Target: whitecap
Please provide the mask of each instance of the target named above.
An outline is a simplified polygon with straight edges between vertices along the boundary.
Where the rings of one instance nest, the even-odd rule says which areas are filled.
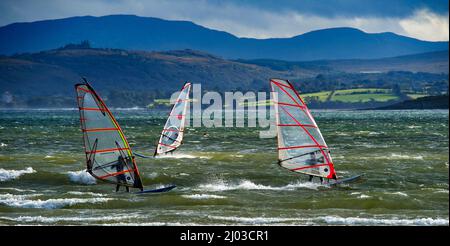
[[[363,194],[361,194],[361,195],[357,197],[360,199],[372,198],[371,197],[371,196]]]
[[[67,174],[72,182],[89,185],[96,184],[96,179],[85,170],[80,170],[82,171],[71,171],[67,172]]]
[[[0,169],[0,181],[7,181],[18,178],[19,177],[24,174],[29,174],[37,172],[31,167],[29,167],[23,170],[9,170],[1,168]]]
[[[53,209],[76,205],[77,204],[89,203],[93,204],[97,203],[101,203],[112,200],[114,199],[110,198],[63,198],[43,200],[40,199],[34,200],[29,199],[31,195],[14,195],[9,193],[7,194],[0,194],[0,203],[11,207],[26,208],[36,208]],[[40,195],[42,194],[34,194],[34,196]]]
[[[237,183],[229,183],[222,180],[218,180],[218,181],[211,183],[206,184],[202,184],[198,186],[197,190],[216,191],[240,190],[294,190],[298,188],[306,188],[315,190],[319,187],[328,187],[319,183],[307,182],[298,182],[278,187],[269,186],[260,184],[256,184],[248,180],[242,180]]]
[[[239,222],[247,224],[266,224],[270,223],[291,222],[297,222],[308,221],[311,219],[302,218],[298,218],[294,217],[290,218],[286,218],[280,217],[281,218],[275,217],[245,217],[225,216],[208,216],[208,218],[218,220],[230,221],[235,222]]]
[[[399,192],[401,191],[397,192],[386,192],[386,194],[397,195],[405,197],[409,197],[407,196],[409,195],[403,192]]]
[[[405,219],[385,219],[371,218],[349,217],[345,218],[337,216],[327,216],[318,218],[329,224],[348,225],[411,225],[426,226],[445,225],[449,225],[449,219],[435,218],[437,219],[431,218],[427,218]]]
[[[218,195],[204,194],[194,194],[192,195],[182,195],[182,197],[192,199],[224,199],[227,197]]]
[[[133,219],[142,218],[142,216],[136,215],[115,215],[113,216],[109,216],[87,217],[54,217],[34,216],[30,216],[8,217],[0,217],[0,219],[21,222],[28,222],[26,223],[34,222],[46,223],[69,222],[80,222],[113,221],[121,221],[129,219]]]
[[[86,195],[93,196],[101,197],[106,196],[105,194],[90,192],[86,192],[74,191],[70,191],[65,193],[68,193],[66,194],[78,195],[82,196]]]
[[[199,156],[182,153],[169,153],[167,154],[159,155],[154,158],[161,159],[166,158],[183,159],[193,159],[197,158],[204,159],[209,159],[212,157],[204,156]]]

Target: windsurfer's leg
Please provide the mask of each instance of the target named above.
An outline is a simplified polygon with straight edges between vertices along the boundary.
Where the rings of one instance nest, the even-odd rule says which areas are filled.
[[[309,177],[309,182],[312,182],[313,176],[311,174]]]
[[[116,186],[116,192],[120,191],[119,190],[120,186],[118,183]]]
[[[320,179],[321,185],[323,182],[323,178],[321,176]]]
[[[130,187],[126,186],[126,191],[129,192],[129,188]]]

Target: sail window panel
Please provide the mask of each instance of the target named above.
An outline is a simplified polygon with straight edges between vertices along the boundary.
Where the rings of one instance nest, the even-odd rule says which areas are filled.
[[[327,146],[323,138],[323,137],[318,128],[310,128],[306,127],[306,128],[311,136],[315,139],[318,144],[322,146]]]
[[[277,100],[278,105],[282,106],[291,107],[303,107],[304,105],[295,93],[290,89],[283,87],[274,86],[274,91],[277,92],[278,92],[278,102]]]
[[[306,125],[315,126],[315,124],[303,110],[290,107],[283,106],[279,106],[278,114],[279,116],[281,126],[282,125]]]
[[[301,146],[318,145],[306,134],[305,134],[303,129],[299,127],[283,127],[282,132],[281,130],[283,148],[284,147],[297,146]]]

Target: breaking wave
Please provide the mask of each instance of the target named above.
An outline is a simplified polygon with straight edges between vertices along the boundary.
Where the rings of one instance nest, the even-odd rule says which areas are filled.
[[[241,224],[263,225],[266,224],[294,224],[301,225],[322,224],[324,223],[332,225],[394,225],[398,226],[402,225],[423,226],[434,226],[438,225],[441,226],[449,224],[449,220],[440,218],[421,218],[409,219],[387,218],[370,218],[348,217],[347,218],[336,216],[326,216],[309,218],[295,217],[286,218],[284,217],[245,217],[223,216],[208,216],[208,218],[218,220],[235,222]]]
[[[225,196],[216,195],[206,194],[195,194],[191,195],[183,195],[181,196],[187,198],[192,199],[224,199],[227,197]]]
[[[53,209],[76,205],[77,204],[92,203],[90,204],[101,203],[114,199],[110,198],[63,198],[43,200],[39,199],[33,200],[30,198],[38,196],[43,194],[23,195],[17,195],[6,193],[8,194],[0,194],[0,204],[4,204],[4,205],[12,207],[25,208],[36,208]]]
[[[294,190],[298,188],[304,188],[316,190],[320,187],[328,187],[317,183],[307,182],[298,182],[278,187],[264,185],[260,184],[256,184],[251,181],[247,180],[242,180],[237,183],[230,183],[220,180],[215,182],[206,184],[202,184],[198,186],[198,190],[215,191],[241,190]]]
[[[426,226],[445,225],[449,225],[449,219],[435,218],[437,219],[431,218],[427,218],[405,219],[385,219],[369,218],[349,217],[345,218],[337,216],[324,216],[319,218],[329,224],[346,225],[407,225]]]
[[[187,154],[181,153],[170,153],[163,155],[159,155],[154,158],[161,159],[166,158],[183,159],[193,159],[197,158],[204,159],[209,159],[212,157],[202,155],[200,156]]]
[[[81,170],[83,171],[71,171],[67,172],[69,178],[72,182],[76,183],[85,184],[89,185],[96,184],[96,179],[92,176],[85,170]]]
[[[0,217],[0,219],[12,221],[23,222],[31,223],[30,222],[48,223],[67,222],[90,222],[103,221],[101,222],[108,221],[123,221],[129,219],[136,219],[141,217],[142,216],[134,215],[116,215],[114,216],[110,216],[88,217],[55,217],[33,216],[20,216],[16,218],[12,217]]]
[[[17,178],[24,174],[28,174],[37,172],[31,167],[29,167],[23,170],[8,170],[1,168],[0,169],[0,182],[12,180]]]

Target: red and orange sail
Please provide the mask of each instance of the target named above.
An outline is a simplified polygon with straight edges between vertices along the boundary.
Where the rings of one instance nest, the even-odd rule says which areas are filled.
[[[90,85],[86,82],[75,85],[80,116],[80,122],[83,135],[87,166],[87,171],[94,177],[100,180],[131,187],[143,189],[143,187],[137,166],[131,149],[119,125],[114,117],[103,101]]]

